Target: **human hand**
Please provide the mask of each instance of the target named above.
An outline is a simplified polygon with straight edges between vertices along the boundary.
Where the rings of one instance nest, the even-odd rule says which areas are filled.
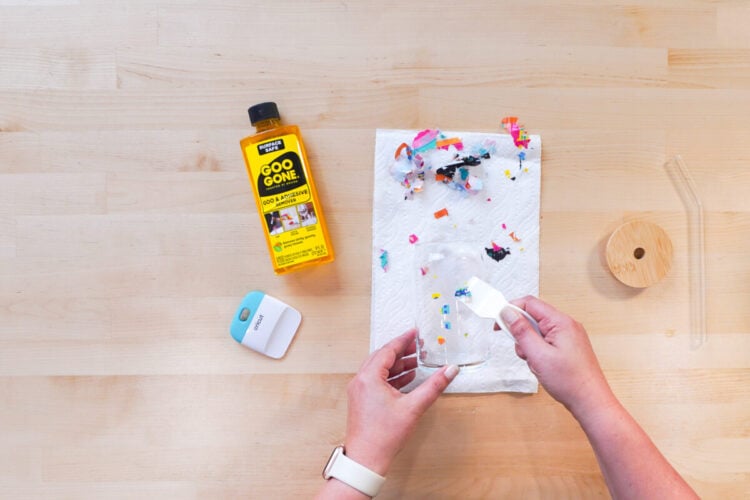
[[[414,371],[417,366],[415,338],[417,330],[411,329],[370,355],[348,385],[348,413],[345,445],[346,455],[383,476],[415,427],[420,417],[436,400],[458,373],[458,367],[453,365],[443,367],[433,374],[423,383],[406,395],[398,390],[413,381],[416,375]]]
[[[567,407],[576,418],[599,406],[605,405],[614,401],[614,396],[603,374],[584,327],[574,319],[535,297],[529,296],[511,302],[529,313],[539,324],[543,337],[538,334],[527,320],[517,312],[507,306],[502,312],[502,318],[510,328],[510,332],[516,341],[515,349],[518,356],[528,362],[530,368],[550,395]]]

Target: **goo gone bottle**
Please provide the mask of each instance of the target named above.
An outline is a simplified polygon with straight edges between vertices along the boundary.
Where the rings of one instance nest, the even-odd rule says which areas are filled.
[[[256,135],[247,137],[240,141],[246,165],[275,273],[280,274],[308,265],[329,262],[334,258],[333,251],[298,127],[293,125],[282,126],[276,104],[271,101],[251,106],[248,111],[251,123],[256,127]]]

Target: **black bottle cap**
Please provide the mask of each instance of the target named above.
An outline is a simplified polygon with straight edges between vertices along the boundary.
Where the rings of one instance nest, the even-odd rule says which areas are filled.
[[[252,125],[260,121],[271,119],[279,119],[280,117],[277,106],[275,102],[265,102],[251,106],[248,110],[250,121]]]

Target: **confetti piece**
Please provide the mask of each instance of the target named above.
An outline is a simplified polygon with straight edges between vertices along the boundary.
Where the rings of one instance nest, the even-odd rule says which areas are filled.
[[[471,297],[471,293],[468,289],[467,287],[463,287],[456,290],[454,296],[457,297],[464,297],[469,298]]]
[[[417,134],[414,139],[412,143],[412,147],[414,151],[418,153],[426,151],[432,149],[436,148],[437,138],[439,134],[438,130],[425,129]]]
[[[440,298],[440,293],[433,293],[432,295],[432,299],[436,299]]]
[[[506,117],[501,120],[501,123],[506,130],[510,133],[514,141],[514,143],[519,149],[522,148],[527,149],[530,139],[524,127],[518,124],[518,117]]]
[[[439,149],[448,149],[452,144],[458,151],[463,150],[463,144],[460,138],[455,137],[451,138],[441,139],[436,141],[436,147]]]
[[[397,149],[394,156],[395,159],[398,160],[401,154],[404,149],[406,150],[407,158],[408,160],[412,160],[413,152],[411,148],[408,144],[404,143],[402,143]]]
[[[448,211],[446,208],[442,208],[434,213],[434,215],[435,219],[439,219],[443,217],[448,216]]]
[[[494,260],[499,262],[499,261],[504,259],[508,255],[510,255],[510,250],[506,248],[499,247],[493,242],[493,248],[485,248],[486,254]]]
[[[522,240],[514,234],[516,233],[514,232],[510,232],[509,235],[514,242],[519,242]]]
[[[479,147],[474,149],[474,153],[481,157],[489,159],[491,155],[495,155],[496,145],[497,145],[495,141],[490,139],[485,139]]]
[[[438,336],[437,339],[437,341],[439,345],[443,345],[445,343],[446,339],[442,336]]]
[[[464,337],[467,338],[468,338],[469,334],[468,333],[464,333]]]
[[[503,223],[501,227],[502,227],[503,230],[506,230],[507,228],[507,227],[505,223]]]
[[[446,314],[450,314],[450,307],[448,304],[446,304],[441,307],[442,314],[448,315]]]
[[[423,277],[424,276],[425,276],[429,270],[427,267],[422,267],[421,266],[420,271]]]
[[[389,267],[389,256],[387,251],[382,249],[381,248],[380,261],[380,265],[384,272],[387,272]]]
[[[409,243],[411,244],[415,244],[419,239],[415,234],[411,234],[409,237]]]
[[[443,328],[447,330],[450,330],[451,328],[451,323],[448,321],[444,321],[443,324]]]

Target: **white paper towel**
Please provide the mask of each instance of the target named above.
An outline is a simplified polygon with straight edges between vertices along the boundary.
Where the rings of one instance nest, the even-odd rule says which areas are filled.
[[[428,171],[425,189],[408,200],[404,200],[405,188],[389,174],[395,151],[401,143],[411,144],[418,130],[377,130],[374,163],[372,294],[370,351],[374,351],[415,324],[415,301],[411,293],[411,285],[414,275],[412,251],[409,236],[414,233],[421,243],[445,238],[474,242],[480,251],[494,242],[511,250],[511,254],[498,262],[485,257],[482,270],[486,279],[511,299],[528,294],[538,295],[539,281],[539,228],[541,161],[541,137],[532,135],[523,163],[523,169],[519,170],[519,151],[510,135],[443,131],[447,137],[460,137],[467,153],[488,139],[496,142],[495,152],[490,159],[482,160],[484,190],[474,195],[459,192],[431,179]],[[525,362],[516,356],[513,341],[503,332],[489,332],[493,337],[492,358],[479,368],[464,369],[448,388],[447,392],[462,393],[499,392],[503,391],[532,393],[537,391],[538,383]],[[415,381],[405,389],[410,389],[429,376],[429,371],[419,368]],[[380,259],[381,249],[389,253],[389,266],[387,271],[382,270]],[[433,213],[446,207],[450,216],[435,220]],[[517,242],[510,237],[511,231],[521,240]],[[506,176],[506,170],[516,177],[514,181]]]

